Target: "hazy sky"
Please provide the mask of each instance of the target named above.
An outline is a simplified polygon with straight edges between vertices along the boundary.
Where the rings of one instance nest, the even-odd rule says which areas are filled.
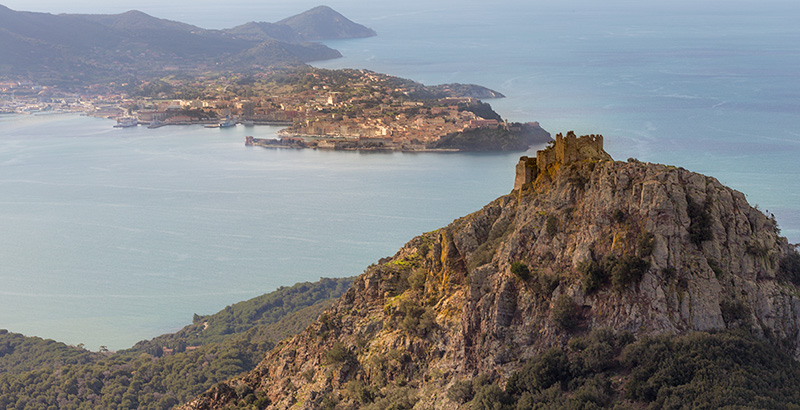
[[[502,8],[506,11],[515,9],[535,10],[546,8],[596,10],[608,11],[613,8],[623,14],[630,9],[651,9],[654,13],[665,12],[683,12],[724,13],[733,8],[744,7],[755,11],[781,4],[787,5],[796,4],[796,0],[656,0],[643,1],[637,0],[563,0],[555,2],[548,0],[497,0],[490,2],[482,0],[406,0],[402,2],[383,0],[365,1],[361,0],[208,0],[77,0],[68,2],[61,0],[0,0],[0,4],[15,10],[60,13],[114,14],[134,9],[162,18],[193,24],[205,28],[228,28],[250,21],[264,21],[273,22],[322,4],[328,5],[346,16],[363,24],[370,25],[370,19],[377,20],[422,12],[426,9],[456,7],[460,9],[474,9],[476,18]]]
[[[124,0],[120,1],[86,0],[67,2],[60,0],[0,0],[0,4],[18,11],[27,11],[46,12],[55,14],[65,13],[114,14],[136,9],[157,17],[184,22],[207,28],[229,28],[250,21],[266,21],[273,22],[322,4],[328,5],[347,16],[351,15],[360,8],[358,4],[363,2],[351,0],[267,0],[192,1],[188,0],[175,0],[166,2],[162,0]]]

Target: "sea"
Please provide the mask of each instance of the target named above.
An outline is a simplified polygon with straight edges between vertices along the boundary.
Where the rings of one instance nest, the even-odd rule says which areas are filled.
[[[211,314],[226,306],[296,282],[355,275],[421,233],[435,230],[512,190],[515,164],[522,153],[371,153],[268,149],[244,146],[244,136],[272,137],[279,128],[266,126],[207,129],[200,126],[114,129],[110,120],[74,115],[0,115],[0,328],[74,344],[118,350],[190,323],[193,314]],[[408,78],[427,84],[476,83],[502,92],[507,98],[486,101],[510,121],[537,121],[551,133],[603,134],[607,151],[617,160],[629,159],[670,164],[712,176],[746,195],[751,204],[776,217],[783,234],[793,243],[800,242],[800,29],[800,3],[789,1],[527,1],[360,2],[345,0],[326,3],[342,14],[377,31],[378,37],[325,42],[345,57],[312,64],[324,68],[361,68]],[[203,1],[71,2],[6,0],[11,9],[61,13],[116,13],[134,9],[207,28],[228,28],[250,21],[276,21],[319,4],[306,1]]]

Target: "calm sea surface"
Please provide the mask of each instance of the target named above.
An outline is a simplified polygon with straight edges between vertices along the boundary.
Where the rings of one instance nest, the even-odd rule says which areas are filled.
[[[199,127],[112,129],[108,120],[64,115],[43,116],[0,116],[0,311],[0,328],[96,348],[104,344],[115,350],[189,323],[193,313],[210,314],[229,304],[299,281],[357,274],[380,257],[387,256],[416,234],[435,229],[511,190],[514,165],[520,154],[365,154],[341,152],[272,150],[243,147],[244,136],[270,137],[277,128],[206,129]],[[369,39],[328,42],[346,56],[316,66],[366,68],[431,84],[451,82],[478,83],[505,93],[509,98],[489,102],[505,117],[518,121],[537,120],[550,132],[602,133],[612,157],[673,164],[713,176],[748,195],[750,202],[776,215],[783,232],[791,242],[800,242],[800,30],[796,22],[800,7],[790,2],[612,3],[600,6],[590,3],[445,2],[333,2],[328,4],[354,20],[374,28],[380,35]],[[274,21],[318,4],[237,1],[208,3],[180,1],[175,3],[147,2],[84,5],[85,9],[65,9],[67,3],[30,2],[30,7],[7,4],[13,9],[67,12],[117,12],[135,8],[159,16],[211,28],[231,27],[249,20]]]

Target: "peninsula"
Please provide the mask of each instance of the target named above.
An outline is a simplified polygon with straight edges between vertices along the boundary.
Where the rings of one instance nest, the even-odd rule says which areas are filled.
[[[509,123],[480,99],[503,98],[502,93],[474,84],[448,84],[431,86],[366,70],[324,70],[306,66],[307,62],[340,57],[340,53],[314,40],[360,38],[377,35],[373,30],[351,21],[327,6],[320,6],[274,23],[251,22],[226,30],[209,30],[132,11],[114,15],[57,15],[16,11],[0,6],[0,22],[9,36],[0,36],[0,49],[7,50],[8,64],[0,64],[0,113],[37,114],[59,112],[76,112],[118,120],[117,127],[191,125],[226,128],[239,125],[284,125],[279,139],[248,137],[245,144],[270,148],[307,148],[357,150],[448,151],[522,151],[534,144],[550,141],[550,135],[535,122]]]
[[[413,81],[366,70],[347,69],[332,70],[304,67],[274,68],[253,73],[209,73],[202,75],[171,75],[150,80],[112,85],[91,85],[78,90],[66,91],[56,86],[44,86],[28,82],[0,82],[0,111],[30,114],[65,111],[119,120],[122,127],[140,124],[153,128],[172,125],[242,126],[259,125],[284,126],[279,139],[265,139],[254,135],[246,139],[246,145],[270,148],[307,148],[351,150],[454,151],[524,151],[531,145],[549,142],[552,138],[537,122],[509,123],[479,98],[504,98],[499,92],[473,84],[449,84],[429,86]]]
[[[286,122],[289,126],[279,132],[281,139],[266,139],[247,137],[245,145],[272,148],[309,148],[351,150],[454,151],[495,151],[526,150],[530,145],[550,141],[550,136],[537,122],[521,123],[508,123],[488,105],[473,95],[488,95],[498,99],[503,94],[475,85],[452,84],[430,87],[410,81],[365,70],[326,70],[312,69],[301,72],[294,72],[291,91],[258,100],[244,102],[235,114],[254,122]]]

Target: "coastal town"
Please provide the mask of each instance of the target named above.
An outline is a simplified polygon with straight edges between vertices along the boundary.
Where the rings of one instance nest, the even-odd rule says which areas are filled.
[[[145,126],[151,128],[174,125],[198,125],[223,128],[236,126],[269,125],[285,127],[278,133],[279,138],[260,138],[256,135],[247,138],[246,144],[274,148],[300,148],[419,151],[436,150],[464,150],[463,141],[470,140],[476,150],[493,150],[492,139],[499,138],[504,142],[498,150],[525,149],[532,139],[549,140],[549,135],[535,123],[509,123],[479,98],[500,98],[501,94],[479,86],[455,84],[439,86],[426,86],[412,81],[364,70],[330,70],[304,68],[267,71],[258,74],[196,77],[168,77],[138,84],[118,84],[96,85],[69,92],[28,82],[0,82],[0,113],[35,114],[70,112],[116,120],[115,127]]]

